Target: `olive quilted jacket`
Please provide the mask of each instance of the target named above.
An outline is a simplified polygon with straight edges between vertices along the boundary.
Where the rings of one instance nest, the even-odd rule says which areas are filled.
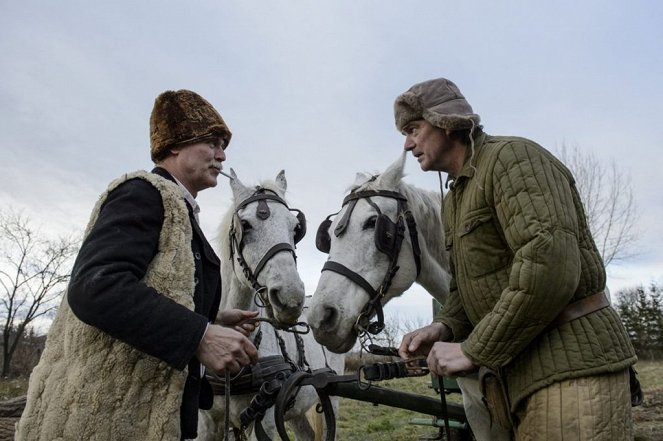
[[[450,295],[438,319],[451,327],[455,341],[460,341],[463,352],[474,362],[500,371],[505,376],[512,408],[531,393],[554,382],[571,378],[621,370],[636,362],[635,352],[614,308],[608,307],[544,332],[545,328],[568,303],[604,290],[606,278],[602,261],[590,233],[580,198],[569,170],[546,150],[530,140],[513,137],[495,137],[483,134],[476,140],[475,153],[456,178],[444,202],[444,214],[446,245],[451,257],[453,278]]]

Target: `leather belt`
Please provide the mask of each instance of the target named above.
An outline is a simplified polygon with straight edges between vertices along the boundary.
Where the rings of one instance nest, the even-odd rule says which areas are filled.
[[[544,329],[544,333],[546,333],[553,329],[558,327],[563,324],[597,311],[611,305],[604,291],[585,297],[566,306],[550,324]]]

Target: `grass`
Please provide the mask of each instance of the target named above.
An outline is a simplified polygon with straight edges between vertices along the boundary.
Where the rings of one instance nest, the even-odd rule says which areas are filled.
[[[638,373],[638,376],[642,386],[643,390],[663,389],[663,361],[640,361],[636,364],[635,368]]]
[[[28,379],[23,377],[14,378],[13,379],[5,378],[0,379],[0,401],[6,400],[12,398],[24,395],[27,393]]]
[[[432,419],[432,417],[409,411],[380,405],[375,406],[370,403],[341,398],[339,413],[337,420],[337,429],[338,439],[344,441],[369,441],[416,440],[422,436],[437,433],[438,429],[432,426],[414,425],[409,423],[411,419],[416,418]],[[430,386],[430,376],[413,377],[380,382],[380,386],[429,396],[437,397],[436,393]],[[461,399],[459,394],[448,395],[448,400],[460,403]]]

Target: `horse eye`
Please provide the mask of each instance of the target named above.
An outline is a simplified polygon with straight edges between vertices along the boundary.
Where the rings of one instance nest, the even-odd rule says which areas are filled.
[[[377,216],[371,216],[370,218],[366,220],[362,227],[363,230],[374,229],[376,225],[376,222]]]
[[[248,231],[252,229],[252,228],[251,224],[247,221],[245,220],[241,220],[241,224],[243,231]]]

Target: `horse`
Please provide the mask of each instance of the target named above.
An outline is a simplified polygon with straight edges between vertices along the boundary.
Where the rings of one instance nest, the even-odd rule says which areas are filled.
[[[277,356],[287,357],[301,368],[317,369],[327,366],[341,373],[344,367],[344,356],[329,354],[316,342],[311,334],[296,334],[280,331],[305,318],[305,294],[304,285],[297,271],[294,247],[306,232],[306,221],[303,212],[289,208],[284,198],[287,186],[284,170],[279,172],[274,181],[264,181],[254,188],[245,186],[231,168],[230,183],[233,195],[232,205],[223,217],[219,230],[219,245],[221,261],[222,289],[221,309],[260,310],[261,322],[251,339],[261,338],[257,344],[259,360],[268,360]],[[305,414],[318,403],[318,398],[314,388],[306,387],[301,390],[293,407],[286,413],[285,417],[297,440],[313,440],[316,434]],[[224,397],[216,396],[212,409],[200,412],[198,441],[224,439],[226,412]],[[235,395],[230,384],[230,408],[227,418],[235,432],[245,429],[252,439],[259,439],[252,426],[244,427],[241,414],[251,403],[257,391]],[[266,411],[261,427],[270,439],[276,430],[273,416],[273,407]],[[333,403],[334,409],[338,409],[338,398]]]
[[[382,307],[392,299],[401,295],[416,282],[443,305],[448,295],[451,276],[449,270],[449,258],[446,250],[441,215],[441,197],[439,193],[419,189],[402,181],[406,154],[404,153],[381,174],[373,176],[359,172],[339,212],[326,218],[319,227],[316,238],[317,249],[330,254],[324,266],[309,310],[308,321],[316,340],[332,351],[342,353],[350,350],[360,336],[365,338],[378,333],[384,326]],[[477,440],[508,439],[508,434],[491,427],[488,411],[482,401],[478,380],[470,377],[459,378],[458,383],[463,395],[467,418]]]

